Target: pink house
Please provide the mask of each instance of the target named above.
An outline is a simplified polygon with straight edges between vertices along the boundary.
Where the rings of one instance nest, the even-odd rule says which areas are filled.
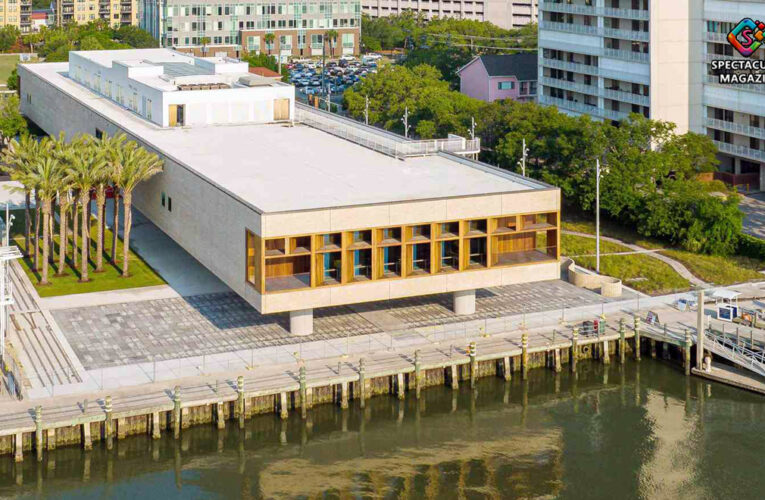
[[[460,92],[474,98],[489,102],[500,99],[511,99],[521,101],[532,101],[536,99],[537,87],[537,53],[522,53],[509,55],[485,55],[476,57],[457,71],[460,78]]]

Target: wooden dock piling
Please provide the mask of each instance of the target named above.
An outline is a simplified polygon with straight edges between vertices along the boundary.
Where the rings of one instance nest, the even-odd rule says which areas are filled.
[[[528,349],[528,334],[524,332],[522,335],[522,379],[525,380],[527,379],[529,366]]]

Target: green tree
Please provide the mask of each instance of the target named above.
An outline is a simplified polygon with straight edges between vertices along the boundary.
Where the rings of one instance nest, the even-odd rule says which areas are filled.
[[[12,25],[4,25],[0,30],[0,51],[6,52],[14,46],[19,40],[21,34],[18,28]]]
[[[115,39],[134,48],[153,48],[158,47],[158,41],[148,32],[136,26],[130,25],[124,25],[115,30],[114,35]]]
[[[8,78],[6,83],[8,90],[12,90],[17,91],[19,90],[19,79],[17,69],[15,66]]]
[[[4,97],[0,97],[0,138],[3,148],[7,146],[10,140],[27,130],[27,124],[19,110],[19,98],[15,93]]]
[[[273,44],[275,40],[275,36],[274,33],[266,33],[264,36],[264,41],[265,41],[268,54],[270,56],[271,52],[273,48]]]
[[[27,134],[23,134],[18,140],[13,139],[3,153],[2,160],[9,170],[12,179],[20,183],[21,187],[15,189],[25,194],[25,252],[27,256],[31,256],[31,222],[32,218],[30,209],[31,205],[31,193],[34,188],[33,179],[31,173],[32,165],[36,164],[44,153],[43,149],[37,139]]]
[[[48,285],[50,241],[52,217],[52,203],[59,190],[63,177],[63,172],[58,161],[49,155],[45,154],[32,165],[31,174],[34,178],[35,191],[42,204],[43,232],[42,261],[42,267],[40,285]]]
[[[329,46],[329,54],[331,58],[334,54],[334,45],[336,41],[338,36],[338,32],[334,29],[330,29],[325,32],[324,37]]]

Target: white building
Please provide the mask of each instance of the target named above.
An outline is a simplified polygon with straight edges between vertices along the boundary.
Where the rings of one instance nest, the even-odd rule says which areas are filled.
[[[451,17],[481,21],[487,21],[505,29],[518,28],[527,24],[537,22],[538,6],[539,0],[445,0],[424,1],[418,0],[362,0],[362,13],[375,17],[382,17],[410,11],[424,14],[427,18],[440,17]]]
[[[164,171],[134,190],[133,205],[238,294],[264,314],[289,311],[293,334],[311,333],[314,308],[452,292],[455,312],[469,315],[475,311],[475,289],[559,278],[560,192],[557,188],[461,157],[478,152],[480,141],[456,137],[434,141],[414,141],[349,120],[294,103],[294,87],[280,84],[238,87],[239,64],[232,61],[189,58],[164,49],[71,53],[70,62],[19,65],[21,112],[49,134],[113,134],[122,132],[160,155],[165,162]],[[183,126],[172,126],[179,105],[185,107]],[[205,74],[194,74],[195,68],[206,68]],[[102,88],[110,80],[111,93]]]
[[[691,131],[709,135],[719,148],[723,179],[734,184],[745,184],[754,189],[765,189],[765,85],[743,85],[721,84],[711,70],[712,60],[743,59],[727,41],[728,33],[744,18],[765,20],[765,2],[758,0],[540,0],[539,5],[539,103],[556,106],[569,114],[587,114],[600,119],[619,120],[634,112],[653,118],[676,123],[678,132]],[[751,58],[765,59],[765,49],[760,48]]]
[[[70,53],[68,76],[96,93],[162,127],[244,123],[263,123],[278,120],[288,120],[294,113],[292,107],[294,87],[248,73],[248,64],[234,59],[215,57],[204,58],[192,56],[166,49],[141,49],[126,51],[79,51]],[[253,92],[254,86],[261,87]]]

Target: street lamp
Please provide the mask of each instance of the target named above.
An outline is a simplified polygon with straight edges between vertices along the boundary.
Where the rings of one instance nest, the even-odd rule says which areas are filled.
[[[602,176],[608,173],[608,167],[601,169],[600,160],[596,158],[596,272],[600,274],[600,199],[600,181]]]

